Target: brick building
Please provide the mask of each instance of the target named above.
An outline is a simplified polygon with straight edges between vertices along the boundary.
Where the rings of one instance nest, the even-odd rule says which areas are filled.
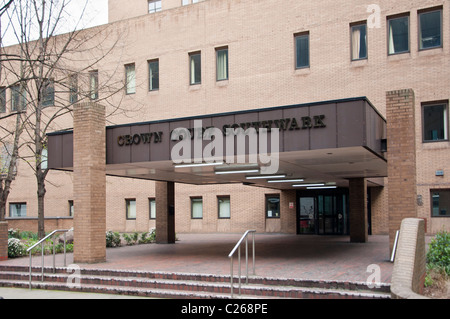
[[[196,1],[191,0],[131,1],[109,0],[109,24],[82,31],[95,36],[91,40],[108,45],[117,42],[110,54],[93,65],[84,75],[102,81],[125,83],[123,89],[110,97],[106,104],[106,229],[117,231],[145,231],[157,226],[158,198],[155,184],[169,182],[164,194],[174,181],[174,227],[176,232],[242,232],[248,229],[266,232],[349,235],[354,241],[366,241],[369,234],[393,234],[404,217],[426,218],[427,233],[431,234],[450,227],[450,173],[448,126],[449,77],[446,71],[450,65],[450,10],[448,2],[440,0],[363,2],[355,0],[341,2],[331,1],[212,0]],[[280,128],[280,167],[277,180],[264,179],[256,172],[219,175],[216,166],[196,166],[176,170],[169,156],[173,144],[169,137],[174,128],[183,127],[192,130],[196,121],[202,120],[205,127]],[[74,190],[73,158],[80,150],[76,148],[72,132],[74,125],[71,117],[65,117],[53,125],[49,140],[49,166],[55,169],[49,173],[46,200],[47,227],[70,227],[77,213]],[[18,174],[9,198],[7,219],[10,226],[23,229],[36,227],[37,206],[34,177],[24,164],[19,164]],[[90,60],[82,51],[74,54],[74,61]],[[99,90],[92,100],[102,99],[103,92]],[[5,102],[10,100],[10,90],[6,90]],[[123,112],[112,112],[118,104]],[[11,106],[6,102],[5,112],[9,112]]]

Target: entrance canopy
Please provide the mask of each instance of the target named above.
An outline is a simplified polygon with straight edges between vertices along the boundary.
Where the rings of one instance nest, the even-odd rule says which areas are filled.
[[[245,183],[249,185],[279,189],[303,188],[308,184],[348,187],[348,178],[368,178],[368,185],[382,185],[382,177],[387,176],[387,164],[385,156],[386,134],[386,121],[365,97],[308,104],[286,106],[186,118],[111,126],[106,128],[106,175],[202,185],[211,184]],[[73,170],[73,130],[48,134],[48,168],[58,170]]]

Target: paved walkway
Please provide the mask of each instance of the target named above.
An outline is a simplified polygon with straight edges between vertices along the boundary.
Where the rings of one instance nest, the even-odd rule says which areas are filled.
[[[365,282],[370,274],[367,267],[374,264],[380,267],[380,282],[390,283],[393,264],[389,262],[389,241],[388,236],[369,236],[368,243],[349,243],[349,237],[329,236],[303,236],[272,234],[256,234],[256,274],[260,276],[288,278],[333,280]],[[229,275],[230,271],[230,262],[227,256],[242,234],[179,234],[177,243],[173,245],[161,245],[153,244],[114,248],[107,249],[107,262],[99,264],[79,264],[80,268],[109,269],[121,269],[186,273],[195,273]],[[0,261],[0,265],[29,265],[29,257]],[[59,254],[56,259],[56,267],[63,266],[63,255]],[[52,256],[45,256],[45,266],[52,266]],[[40,266],[41,258],[37,256],[33,258],[33,266]],[[73,254],[67,254],[67,265],[73,263]],[[242,246],[242,262],[244,259],[245,246]],[[251,236],[249,242],[249,251],[251,254]],[[237,274],[237,266],[234,273]]]

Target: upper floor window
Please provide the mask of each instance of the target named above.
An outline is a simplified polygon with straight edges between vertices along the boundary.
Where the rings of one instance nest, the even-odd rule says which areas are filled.
[[[73,74],[69,76],[69,102],[73,104],[78,102],[78,76],[77,74]]]
[[[46,107],[47,106],[53,106],[55,103],[55,94],[54,81],[50,79],[46,79],[43,83],[43,87],[42,91],[43,93],[42,102],[42,106]]]
[[[160,0],[149,0],[148,3],[148,11],[149,13],[153,13],[158,12],[162,10],[162,1]]]
[[[351,47],[352,51],[351,59],[356,60],[367,59],[367,27],[366,23],[362,24],[356,24],[351,26]]]
[[[201,83],[201,53],[199,52],[194,52],[196,53],[192,53],[189,55],[190,65],[190,84],[192,85]]]
[[[295,64],[297,69],[304,68],[306,68],[310,66],[310,59],[309,36],[309,32],[305,33],[303,33],[295,35]]]
[[[89,82],[90,87],[89,96],[91,100],[95,100],[99,98],[99,82],[98,71],[93,71],[89,72],[89,78],[90,84]]]
[[[0,113],[5,113],[6,111],[6,88],[4,87],[0,87]]]
[[[442,189],[440,190],[432,190],[431,193],[431,217],[450,217],[450,190],[446,189]]]
[[[9,207],[10,207],[9,217],[26,217],[27,215],[27,204],[25,203],[10,203]]]
[[[126,76],[125,74],[126,86],[126,94],[135,94],[136,92],[136,81],[135,68],[135,64],[128,64],[130,65],[125,65],[125,70]]]
[[[19,84],[20,85],[15,85],[11,87],[11,111],[21,111],[25,109],[26,107],[26,91],[24,86]]]
[[[438,104],[428,104],[423,106],[423,138],[424,142],[443,141],[448,140],[448,105],[445,103],[440,103]]]
[[[419,49],[421,50],[433,48],[442,47],[442,10],[438,8],[438,10],[419,12]]]
[[[152,60],[148,62],[149,68],[149,91],[154,91],[159,90],[159,60],[155,59],[157,60]]]
[[[216,49],[216,77],[217,81],[226,80],[228,80],[229,75],[228,74],[228,47],[226,47],[222,48]]]
[[[388,18],[388,52],[390,55],[409,52],[410,51],[409,44],[409,16],[399,16],[401,17]]]

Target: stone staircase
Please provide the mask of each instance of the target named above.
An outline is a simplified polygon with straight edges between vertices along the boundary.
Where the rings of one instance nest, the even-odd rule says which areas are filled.
[[[41,281],[41,267],[33,267],[32,272],[32,289],[42,289],[96,293],[130,295],[155,298],[182,299],[230,299],[230,276],[154,272],[117,270],[81,269],[79,279],[79,286],[74,279],[74,271],[68,272],[66,268],[56,268],[55,274],[50,267],[44,268],[44,281]],[[242,278],[241,295],[238,294],[238,279],[237,276],[234,280],[234,298],[256,299],[261,298],[267,299],[274,298],[337,299],[390,299],[390,284],[382,284],[379,288],[369,289],[365,283],[287,279],[255,277],[250,277],[248,285],[244,284],[246,280]],[[29,288],[29,268],[25,266],[0,266],[0,287]]]

